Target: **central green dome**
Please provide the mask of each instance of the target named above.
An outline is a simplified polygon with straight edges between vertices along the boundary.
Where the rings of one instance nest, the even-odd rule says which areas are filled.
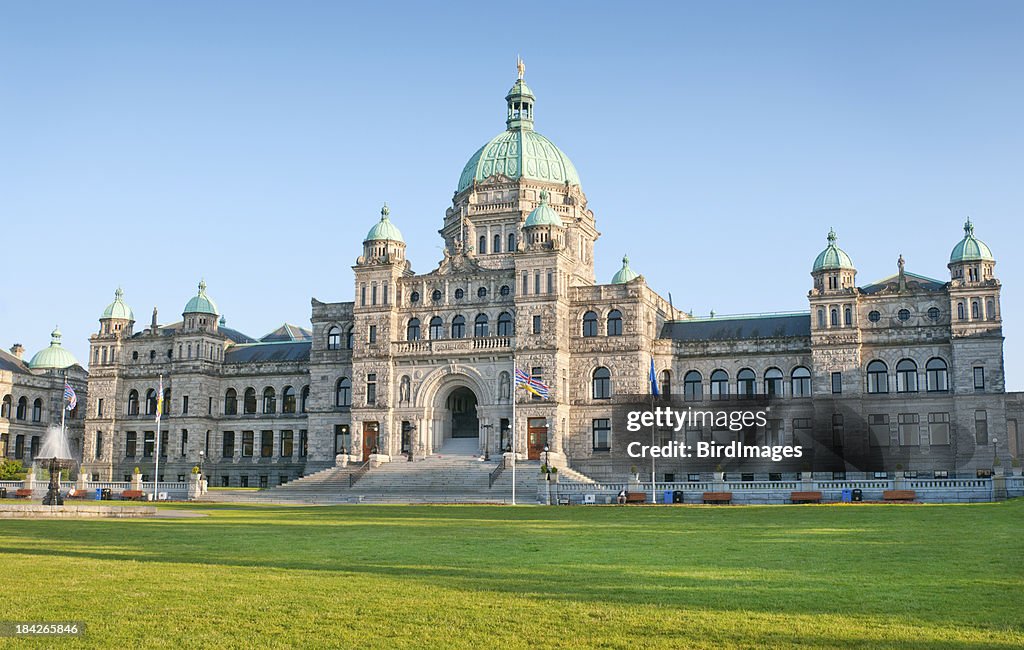
[[[508,108],[507,129],[493,138],[474,153],[463,169],[458,186],[458,192],[464,191],[475,182],[482,182],[493,175],[500,174],[513,179],[525,178],[561,184],[580,185],[580,180],[576,168],[567,156],[547,138],[533,129],[533,109],[534,95],[522,79],[522,69],[520,77],[506,96]]]
[[[964,237],[953,249],[950,256],[950,264],[954,263],[974,261],[994,261],[994,257],[988,246],[982,241],[976,238],[974,234],[974,226],[968,217],[964,227]]]
[[[836,245],[837,235],[831,228],[827,236],[828,246],[816,257],[812,269],[812,273],[821,271],[845,269],[850,270],[855,270],[852,260],[848,254]]]
[[[390,211],[386,202],[381,210],[381,218],[368,232],[363,242],[386,240],[395,241],[404,243],[404,239],[399,229],[390,221],[389,217]]]
[[[108,305],[102,314],[101,319],[120,319],[134,321],[134,315],[130,307],[123,300],[123,291],[120,287],[116,289],[114,302]]]
[[[198,286],[198,294],[189,300],[185,307],[183,314],[196,313],[219,315],[218,309],[216,304],[206,293],[207,284],[202,279]]]
[[[42,350],[33,356],[28,365],[32,369],[65,369],[74,365],[78,365],[78,361],[75,358],[69,351],[62,347],[61,341],[62,335],[58,328],[55,328],[51,334],[51,342],[50,346]]]

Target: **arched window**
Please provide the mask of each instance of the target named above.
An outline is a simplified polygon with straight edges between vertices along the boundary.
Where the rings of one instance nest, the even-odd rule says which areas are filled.
[[[699,401],[703,399],[702,388],[702,376],[697,370],[692,370],[687,372],[684,378],[684,399],[687,401]]]
[[[282,392],[282,406],[281,411],[282,413],[293,414],[296,412],[296,398],[294,389],[290,386],[286,386]]]
[[[474,326],[474,337],[486,337],[489,333],[489,329],[488,325],[489,321],[488,317],[484,314],[478,314],[475,319]]]
[[[310,394],[310,387],[311,386],[307,385],[302,388],[300,400],[300,413],[307,413],[308,402]]]
[[[41,398],[37,398],[33,403],[32,422],[40,422],[42,418],[42,413],[43,401]],[[33,453],[33,457],[36,455]]]
[[[513,336],[513,323],[511,315],[507,312],[503,312],[498,316],[497,327],[497,336]]]
[[[907,393],[918,392],[918,386],[917,365],[912,359],[901,359],[896,366],[896,388],[898,393]]]
[[[499,398],[504,399],[509,399],[511,394],[510,377],[509,373],[506,371],[502,371],[499,376]]]
[[[597,337],[597,329],[598,317],[595,311],[588,311],[583,315],[582,328],[582,335],[585,337]]]
[[[811,397],[811,372],[805,367],[799,366],[794,368],[791,375],[792,385],[791,396],[796,397]]]
[[[353,349],[354,337],[354,326],[350,326],[347,330],[346,335],[346,349]]]
[[[607,336],[622,336],[622,313],[618,310],[613,310],[608,314],[607,323]]]
[[[958,320],[965,320],[966,318],[965,310],[965,306],[963,302],[959,302],[957,306]]]
[[[671,371],[667,369],[660,372],[660,384],[659,388],[661,396],[668,398],[671,396]]]
[[[495,234],[493,238],[493,244],[492,253],[501,253],[501,234]]]
[[[156,391],[153,389],[148,389],[146,393],[145,404],[145,411],[146,415],[155,415],[156,411]]]
[[[128,415],[139,415],[139,392],[133,389],[128,393],[127,412]],[[19,410],[21,407],[21,403],[19,403]],[[23,417],[19,417],[19,419],[24,419]]]
[[[407,328],[407,341],[418,341],[420,338],[420,320],[417,318],[413,318],[408,321]]]
[[[438,316],[433,316],[429,322],[429,336],[431,340],[441,339],[443,336],[444,327],[442,318]]]
[[[768,369],[765,373],[764,378],[764,386],[765,392],[768,397],[782,397],[784,394],[784,376],[781,370],[773,367]]]
[[[337,350],[341,348],[341,331],[339,327],[333,326],[328,330],[327,339],[327,350]]]
[[[7,419],[10,419],[11,415],[12,403],[12,397],[9,393],[3,397],[2,405],[0,405],[0,417]]]
[[[737,375],[737,393],[740,399],[752,398],[756,391],[756,376],[753,370],[745,368],[739,371]]]
[[[486,254],[487,250],[487,240],[486,236],[482,235],[479,238],[479,244],[478,253],[482,254]]]
[[[830,327],[838,327],[840,323],[839,322],[839,314],[838,309],[832,308],[830,311]]]
[[[824,309],[817,309],[817,314],[818,328],[825,328],[825,313]]]
[[[226,391],[224,405],[224,415],[237,415],[237,393],[234,388],[230,388]]]
[[[720,369],[713,371],[710,377],[710,391],[711,399],[725,399],[729,396],[728,374],[726,371]]]
[[[256,401],[256,394],[255,389],[250,387],[245,390],[243,402],[243,414],[255,414],[257,406]]]
[[[464,317],[462,315],[458,315],[453,318],[451,328],[451,338],[456,339],[460,339],[465,337],[466,322]]]
[[[514,252],[516,249],[516,237],[515,233],[509,233],[507,238],[508,242],[506,250],[509,252]]]
[[[986,318],[993,321],[996,317],[994,303],[993,299],[986,302]]]
[[[980,307],[978,301],[974,300],[971,304],[971,318],[975,320],[980,319],[981,315],[980,314]]]
[[[335,405],[339,407],[347,407],[351,405],[351,382],[349,378],[345,377],[340,377],[336,383],[335,396]]]
[[[275,390],[271,387],[266,387],[263,392],[262,411],[265,414],[274,414],[276,411],[276,395]]]
[[[940,358],[931,358],[926,365],[926,383],[928,392],[948,392],[948,367],[946,362]]]
[[[599,367],[593,371],[592,380],[592,395],[593,399],[609,399],[611,396],[610,370],[605,367]]]
[[[867,366],[867,392],[872,394],[889,393],[888,382],[887,366],[883,361],[877,360],[873,360]]]
[[[852,325],[852,309],[847,306],[844,310],[844,325],[848,327]]]
[[[169,415],[171,400],[171,388],[165,388],[162,403],[162,415]]]

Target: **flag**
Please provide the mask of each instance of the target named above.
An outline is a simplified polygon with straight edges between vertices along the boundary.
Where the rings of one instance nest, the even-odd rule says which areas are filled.
[[[516,367],[515,372],[515,385],[517,388],[521,386],[534,395],[542,399],[549,399],[550,393],[550,387],[538,379],[533,378],[524,371]]]
[[[160,420],[163,406],[163,396],[164,392],[162,380],[162,376],[161,374],[159,386],[156,398],[157,399],[156,406],[156,420],[159,421]]]
[[[65,380],[64,392],[63,397],[66,403],[66,407],[68,411],[72,411],[77,406],[77,396],[75,392]]]
[[[654,361],[652,356],[650,364],[649,376],[651,395],[657,398],[660,394],[656,376]]]

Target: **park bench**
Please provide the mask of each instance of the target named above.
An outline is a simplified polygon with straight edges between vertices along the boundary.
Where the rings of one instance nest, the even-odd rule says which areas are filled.
[[[883,500],[886,502],[912,502],[916,500],[916,492],[913,490],[887,490],[883,492]]]
[[[86,499],[91,497],[94,498],[95,492],[93,491],[78,489],[70,489],[65,496],[66,499]]]
[[[124,490],[119,497],[123,500],[144,500],[145,496],[144,492],[140,490]]]
[[[793,504],[802,503],[821,503],[823,495],[821,491],[795,491],[791,493],[791,500]]]
[[[33,493],[33,489],[24,488],[20,488],[15,491],[15,498],[31,498]]]
[[[730,504],[732,499],[732,492],[703,492],[702,499],[704,504],[712,504],[716,503],[721,504]]]
[[[647,498],[647,492],[626,491],[626,503],[645,503]]]

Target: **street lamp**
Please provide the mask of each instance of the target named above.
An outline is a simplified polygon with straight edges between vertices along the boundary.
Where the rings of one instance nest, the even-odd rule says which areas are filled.
[[[406,424],[406,431],[408,435],[408,462],[413,462],[414,448],[414,434],[417,428],[416,425],[410,422]]]
[[[490,432],[493,427],[492,423],[487,423],[483,425],[485,432],[484,455],[484,461],[490,461],[489,450],[489,440]]]
[[[502,432],[502,451],[511,451],[511,442],[510,444],[511,436],[511,423],[506,423]]]
[[[199,452],[200,480],[204,475],[205,452],[201,449]]]

